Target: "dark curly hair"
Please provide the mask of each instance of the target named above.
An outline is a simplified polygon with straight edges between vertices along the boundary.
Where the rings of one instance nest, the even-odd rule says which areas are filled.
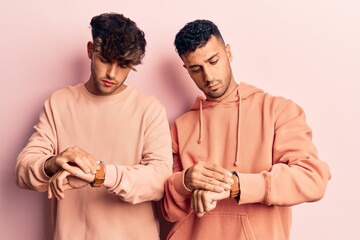
[[[121,14],[113,13],[103,13],[103,14],[96,16],[91,19],[90,25],[92,29],[92,36],[94,44],[94,50],[99,52],[103,57],[112,62],[118,62],[122,65],[128,66],[141,64],[141,62],[145,54],[146,41],[144,32],[138,28],[135,22],[125,17]]]
[[[188,52],[192,52],[196,50],[196,49],[205,45],[212,35],[223,41],[222,36],[218,28],[212,21],[206,20],[198,20],[200,19],[187,23],[177,34],[175,38],[174,45],[175,43],[176,50],[180,57],[184,54]]]

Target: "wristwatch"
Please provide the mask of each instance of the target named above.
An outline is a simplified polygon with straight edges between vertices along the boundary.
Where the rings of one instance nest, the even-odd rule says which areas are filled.
[[[94,181],[91,184],[90,182],[91,187],[101,187],[103,184],[105,180],[105,166],[103,161],[98,161],[98,163],[100,167],[100,169],[96,172]]]
[[[234,181],[234,182],[231,187],[230,192],[230,196],[231,198],[235,198],[238,202],[240,199],[240,197],[241,193],[239,179],[237,174],[236,171],[233,171],[232,174],[232,178]]]

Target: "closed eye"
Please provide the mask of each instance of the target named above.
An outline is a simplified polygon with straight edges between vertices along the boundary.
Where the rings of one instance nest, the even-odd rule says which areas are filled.
[[[198,73],[202,70],[199,68],[192,68],[192,72],[194,73]]]
[[[101,56],[99,58],[102,63],[108,63],[111,61],[109,61],[105,58]]]

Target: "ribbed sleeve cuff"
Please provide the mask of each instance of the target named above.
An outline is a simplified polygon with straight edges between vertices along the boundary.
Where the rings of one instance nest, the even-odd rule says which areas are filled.
[[[266,185],[266,180],[264,174],[260,173],[258,174],[236,173],[238,174],[241,193],[239,204],[256,203],[264,203],[266,200],[266,189],[267,189]]]
[[[181,172],[175,173],[173,177],[173,182],[175,191],[180,195],[186,197],[191,195],[192,193],[192,191],[187,188],[186,187],[184,183],[184,175],[186,170],[184,170]]]
[[[48,159],[52,157],[52,155],[48,156],[44,156],[42,160],[43,161],[36,161],[35,164],[38,162],[40,164],[39,167],[40,168],[42,169],[39,171],[41,175],[41,177],[44,181],[48,181],[51,177],[52,176],[48,176],[45,171],[45,163]]]
[[[106,169],[105,176],[104,186],[108,188],[113,188],[115,186],[117,178],[117,171],[115,165],[111,164],[109,165],[105,165]]]

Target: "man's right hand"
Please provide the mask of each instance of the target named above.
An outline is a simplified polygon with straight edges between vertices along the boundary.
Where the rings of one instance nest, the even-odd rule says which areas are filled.
[[[78,167],[78,172],[76,176],[74,176],[69,172],[65,170],[61,170],[54,174],[49,181],[48,190],[48,198],[50,199],[54,197],[58,200],[64,199],[65,197],[65,191],[70,190],[82,188],[86,186],[90,183],[94,181],[95,177],[95,176],[89,173],[87,174],[83,173]]]
[[[88,153],[79,147],[75,146],[76,147],[71,147],[65,150],[57,155],[50,158],[45,162],[44,167],[45,172],[48,176],[52,176],[61,169],[65,170],[72,174],[76,176],[80,168],[84,173],[88,173],[95,174],[99,167],[95,159]]]
[[[184,178],[184,183],[187,188],[192,191],[195,190],[204,190],[211,191],[219,193],[225,191],[230,190],[232,183],[233,185],[232,173],[218,165],[206,163],[206,162],[199,161],[193,166],[186,170]]]
[[[210,191],[199,190],[195,190],[193,193],[191,200],[191,207],[194,211],[198,217],[202,217],[205,213],[210,211],[214,209],[216,206],[218,201],[229,198],[230,196],[230,191],[224,191],[220,193],[218,193]]]

